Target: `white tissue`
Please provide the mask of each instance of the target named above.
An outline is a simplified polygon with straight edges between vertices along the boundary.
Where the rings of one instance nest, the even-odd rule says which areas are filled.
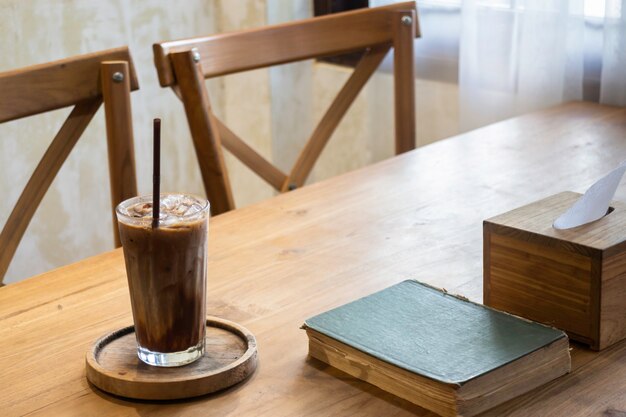
[[[554,221],[553,226],[556,229],[569,229],[589,223],[599,219],[606,215],[617,188],[626,170],[626,160],[616,168],[593,184],[576,202],[576,203]]]

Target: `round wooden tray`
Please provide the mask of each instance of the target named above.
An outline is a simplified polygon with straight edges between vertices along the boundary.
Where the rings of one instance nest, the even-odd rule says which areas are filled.
[[[86,363],[87,379],[101,390],[124,397],[148,400],[166,400],[186,398],[208,394],[231,386],[243,380],[255,371],[257,363],[257,353],[256,340],[253,334],[243,327],[233,322],[215,317],[207,317],[206,326],[206,351],[203,357],[188,365],[168,368],[151,366],[144,363],[137,356],[134,326],[126,327],[105,335],[95,342],[86,355]]]

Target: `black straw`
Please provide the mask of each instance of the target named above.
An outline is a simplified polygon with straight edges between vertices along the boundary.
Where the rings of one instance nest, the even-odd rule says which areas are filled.
[[[152,227],[157,229],[158,225],[160,204],[160,152],[161,148],[160,141],[161,121],[158,117],[153,120],[153,143],[154,141],[153,150],[153,214]]]

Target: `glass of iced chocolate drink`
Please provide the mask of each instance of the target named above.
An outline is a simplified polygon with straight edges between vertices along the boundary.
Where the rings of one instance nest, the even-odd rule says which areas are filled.
[[[131,198],[119,204],[116,210],[121,241],[123,247],[139,356],[142,361],[150,365],[169,367],[184,365],[202,357],[205,347],[207,246],[209,201],[194,196],[179,194],[160,194],[159,222],[153,222],[152,196]]]

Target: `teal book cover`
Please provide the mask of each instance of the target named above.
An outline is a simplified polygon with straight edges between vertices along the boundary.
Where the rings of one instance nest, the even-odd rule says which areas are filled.
[[[306,320],[305,326],[381,360],[411,372],[442,383],[460,385],[503,366],[567,336],[562,331],[510,315],[457,297],[416,281],[408,280]]]

